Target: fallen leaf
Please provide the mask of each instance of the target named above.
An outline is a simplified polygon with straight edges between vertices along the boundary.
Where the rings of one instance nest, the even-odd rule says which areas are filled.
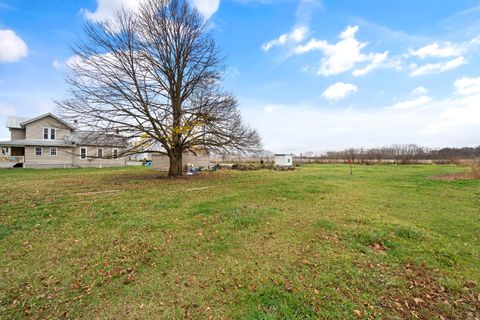
[[[287,282],[285,285],[285,290],[289,292],[291,292],[293,289],[293,285],[292,287],[291,283]]]
[[[474,288],[478,285],[476,281],[472,280],[467,281],[464,285],[465,287],[470,289]]]

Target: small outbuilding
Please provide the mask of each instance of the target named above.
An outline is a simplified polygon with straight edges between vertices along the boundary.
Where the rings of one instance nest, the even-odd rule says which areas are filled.
[[[293,162],[293,155],[289,154],[275,154],[275,166],[286,167],[290,167],[294,165]]]

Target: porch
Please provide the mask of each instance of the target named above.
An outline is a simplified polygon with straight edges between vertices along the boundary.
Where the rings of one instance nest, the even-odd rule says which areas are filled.
[[[7,148],[2,148],[0,155],[0,168],[10,168],[23,167],[23,166],[25,159],[25,148],[23,147],[11,147]]]

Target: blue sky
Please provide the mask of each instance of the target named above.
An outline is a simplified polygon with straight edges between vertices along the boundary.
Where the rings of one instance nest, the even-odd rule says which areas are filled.
[[[456,146],[477,146],[480,141],[480,1],[464,0],[424,0],[420,1],[376,0],[190,0],[207,18],[217,43],[227,58],[227,71],[224,86],[238,97],[244,119],[261,132],[266,149],[275,152],[319,152],[350,147],[370,147],[401,143],[416,143],[431,147]],[[82,37],[82,26],[86,19],[101,19],[110,17],[116,9],[123,6],[135,11],[137,0],[46,0],[42,1],[0,0],[0,123],[4,123],[7,115],[33,116],[55,110],[54,100],[66,97],[66,85],[64,81],[64,64],[73,56],[69,46]],[[8,137],[8,130],[0,127],[0,141]]]

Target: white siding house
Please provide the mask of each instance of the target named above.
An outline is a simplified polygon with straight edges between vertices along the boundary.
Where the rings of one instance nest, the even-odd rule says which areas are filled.
[[[83,167],[109,167],[126,165],[126,158],[122,155],[127,147],[127,141],[122,136],[105,134],[97,132],[90,132],[77,130],[76,126],[65,121],[51,113],[48,113],[38,117],[32,118],[11,117],[7,118],[7,126],[11,133],[11,139],[7,141],[0,141],[0,160],[10,162],[12,166],[28,168],[60,168]]]

